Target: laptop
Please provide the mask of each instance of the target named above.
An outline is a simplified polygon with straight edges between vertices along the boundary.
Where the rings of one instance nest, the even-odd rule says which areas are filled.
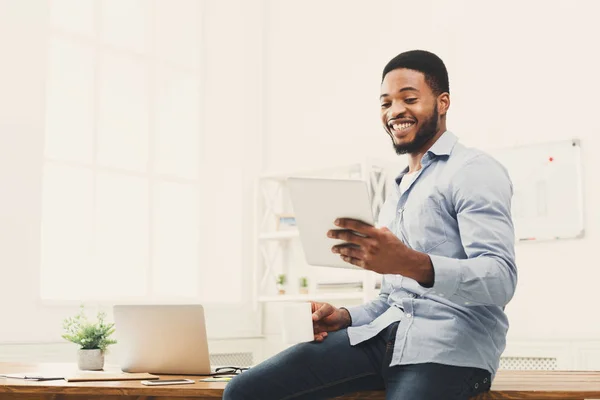
[[[211,370],[203,305],[115,305],[113,309],[115,325],[115,336],[118,342],[121,358],[120,363],[121,369],[125,372],[145,372],[153,374],[198,375],[210,374]]]

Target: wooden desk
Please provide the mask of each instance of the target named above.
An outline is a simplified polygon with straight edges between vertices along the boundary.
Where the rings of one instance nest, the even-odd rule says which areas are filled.
[[[225,383],[196,382],[192,385],[153,387],[141,385],[138,381],[92,382],[68,383],[64,381],[28,381],[0,378],[0,400],[150,400],[208,400],[221,399]],[[600,372],[546,371],[499,371],[490,392],[481,395],[472,400],[583,400],[600,399]],[[0,363],[0,373],[35,372],[54,371],[65,368],[65,365]],[[365,392],[340,397],[346,400],[385,400],[384,392]],[[202,377],[186,377],[197,380]]]
[[[164,386],[146,386],[137,381],[106,381],[78,382],[70,383],[63,380],[45,381],[28,381],[17,379],[0,378],[0,400],[157,400],[210,400],[221,399],[226,383],[220,382],[196,382],[195,384]],[[71,364],[40,364],[0,363],[0,374],[27,372],[40,372],[46,374],[71,375],[76,367]],[[169,375],[162,378],[169,379],[184,378],[198,380],[206,377],[178,376]]]

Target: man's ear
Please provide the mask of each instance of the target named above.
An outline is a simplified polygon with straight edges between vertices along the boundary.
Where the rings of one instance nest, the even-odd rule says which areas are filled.
[[[438,108],[438,112],[440,116],[445,116],[450,106],[450,98],[449,93],[445,92],[438,96],[437,101]]]

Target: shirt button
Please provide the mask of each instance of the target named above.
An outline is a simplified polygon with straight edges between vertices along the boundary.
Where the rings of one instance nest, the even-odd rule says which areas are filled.
[[[463,304],[468,305],[470,304],[470,302],[466,302]]]
[[[412,314],[408,313],[406,315],[407,318],[411,318],[412,316]]]
[[[444,294],[442,293],[439,294],[440,297],[444,297]]]

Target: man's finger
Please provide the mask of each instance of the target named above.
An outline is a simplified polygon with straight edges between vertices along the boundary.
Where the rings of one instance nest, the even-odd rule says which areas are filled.
[[[356,247],[344,245],[337,245],[332,248],[332,252],[343,255],[362,260],[363,258],[364,260],[364,254],[363,250],[359,247]]]
[[[348,243],[354,244],[360,246],[367,246],[372,239],[370,239],[364,236],[360,235],[353,231],[344,229],[345,230],[331,230],[327,232],[327,236],[330,238],[338,239]]]
[[[321,334],[321,333],[325,332],[325,327],[321,324],[317,322],[313,324],[313,333],[316,334]]]
[[[339,218],[334,222],[336,226],[339,226],[340,228],[347,229],[360,233],[366,236],[370,236],[371,237],[376,235],[377,229],[371,225],[359,220],[346,218]]]
[[[314,313],[315,311],[321,307],[322,303],[314,302],[315,301],[311,302],[311,312]]]
[[[314,336],[314,340],[317,342],[321,342],[327,337],[327,333],[325,332],[324,332],[320,334],[315,334]]]
[[[313,321],[317,321],[332,313],[333,308],[330,304],[326,303],[324,303],[321,307],[314,312],[312,316]]]
[[[344,261],[359,267],[362,268],[366,268],[366,264],[363,260],[349,256],[341,255],[341,257]]]

